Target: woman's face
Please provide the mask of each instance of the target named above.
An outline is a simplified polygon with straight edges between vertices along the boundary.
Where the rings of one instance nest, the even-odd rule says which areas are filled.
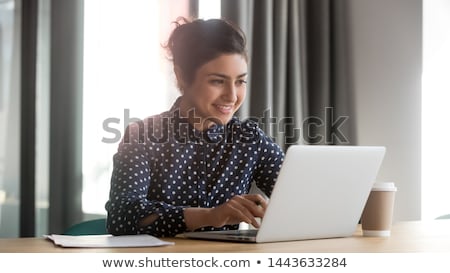
[[[246,91],[247,63],[245,57],[239,54],[223,54],[203,65],[197,70],[192,84],[188,86],[181,84],[183,91],[180,107],[183,114],[188,117],[196,129],[203,130],[216,123],[226,124],[240,107],[245,97]],[[188,115],[191,110],[194,110],[196,120],[191,119],[192,115]]]

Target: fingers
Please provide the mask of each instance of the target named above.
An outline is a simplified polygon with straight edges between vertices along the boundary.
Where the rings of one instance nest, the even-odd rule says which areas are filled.
[[[258,228],[258,223],[255,218],[254,214],[245,206],[250,204],[246,202],[248,201],[241,202],[244,201],[239,199],[241,198],[232,198],[227,204],[230,209],[230,213],[232,213],[233,217],[231,218],[237,219],[239,223],[240,222],[245,222],[253,225]],[[255,204],[252,205],[255,206]]]
[[[262,207],[264,212],[265,212],[266,209],[268,204],[266,200],[262,195],[258,194],[246,194],[248,195],[243,195],[241,196],[253,202],[258,206]]]
[[[257,228],[260,226],[255,217],[259,217],[261,218],[264,216],[265,210],[267,207],[267,201],[261,195],[257,194],[250,194],[248,195],[235,196],[228,202],[233,211],[234,215],[242,221],[252,225]]]

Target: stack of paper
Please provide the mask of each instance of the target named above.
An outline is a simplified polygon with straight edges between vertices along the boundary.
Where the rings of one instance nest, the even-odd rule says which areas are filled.
[[[46,238],[52,240],[56,246],[57,245],[64,247],[96,248],[130,247],[150,247],[159,246],[172,245],[175,243],[161,240],[157,238],[150,235],[143,234],[139,235],[125,235],[121,236],[105,235],[84,235],[80,236],[58,235],[53,234],[51,235],[45,235]]]

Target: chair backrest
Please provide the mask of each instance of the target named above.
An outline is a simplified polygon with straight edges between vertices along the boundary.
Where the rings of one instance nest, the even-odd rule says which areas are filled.
[[[107,230],[106,229],[106,218],[101,218],[99,219],[89,220],[81,222],[70,227],[62,234],[66,235],[97,235],[108,234]]]

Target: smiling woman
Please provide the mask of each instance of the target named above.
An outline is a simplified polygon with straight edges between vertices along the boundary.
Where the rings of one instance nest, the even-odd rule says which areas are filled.
[[[245,97],[246,92],[245,79],[247,72],[247,62],[245,58],[238,54],[226,54],[218,57],[199,68],[196,74],[195,81],[190,85],[183,82],[180,86],[182,86],[183,98],[180,102],[180,106],[181,112],[188,113],[191,109],[195,109],[195,116],[199,122],[192,120],[191,121],[195,128],[199,130],[205,130],[214,123],[226,124],[241,105]],[[177,76],[179,82],[184,80]]]
[[[263,218],[267,202],[261,194],[248,194],[253,181],[266,195],[270,196],[284,157],[283,150],[252,121],[241,121],[234,115],[244,101],[246,90],[245,79],[247,75],[247,55],[244,33],[225,20],[217,19],[188,21],[183,18],[171,34],[167,47],[172,58],[174,69],[181,94],[170,110],[130,124],[114,157],[114,167],[111,181],[110,198],[106,205],[108,213],[107,222],[108,231],[115,235],[146,233],[156,236],[172,236],[190,230],[237,229],[242,221],[258,228],[257,218]]]
[[[214,19],[204,21],[200,19],[188,24],[185,19],[181,19],[168,42],[167,48],[172,59],[179,89],[182,93],[180,104],[181,113],[187,113],[191,110],[195,110],[195,115],[199,122],[190,120],[196,129],[203,130],[211,126],[211,121],[217,119],[222,124],[226,124],[241,105],[246,93],[245,80],[247,73],[247,54],[245,46],[245,35],[225,21]],[[202,39],[203,43],[199,44],[197,39]]]

